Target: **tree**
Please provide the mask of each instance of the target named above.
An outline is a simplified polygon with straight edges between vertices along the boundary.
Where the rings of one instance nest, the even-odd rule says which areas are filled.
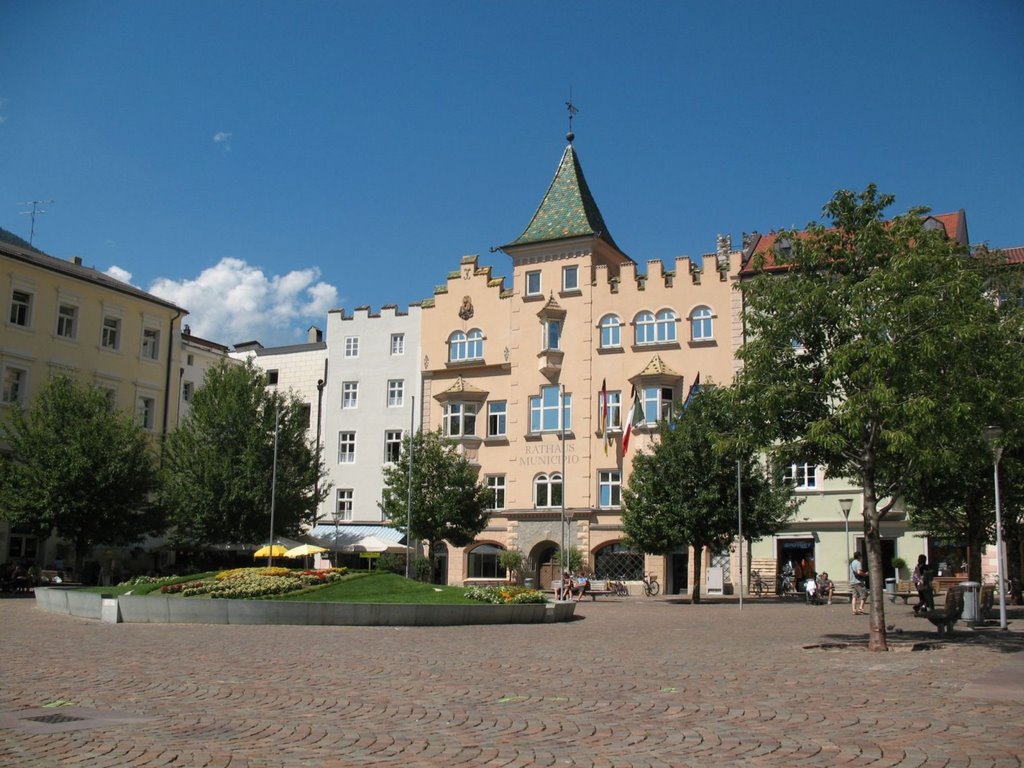
[[[398,462],[384,468],[384,488],[381,508],[393,527],[405,529],[408,515],[409,527],[407,534],[427,542],[432,582],[437,569],[432,546],[442,540],[458,548],[469,544],[486,525],[494,494],[477,482],[478,470],[463,456],[458,453],[456,443],[437,432],[420,432],[404,438]],[[410,489],[410,455],[412,467],[411,494]]]
[[[130,414],[112,410],[106,391],[61,375],[50,380],[28,410],[14,405],[9,422],[1,431],[11,453],[0,462],[0,514],[13,523],[35,529],[43,539],[54,533],[73,543],[75,572],[81,574],[87,550],[96,544],[129,545],[164,528],[161,513],[151,502],[157,484],[152,442]]]
[[[330,490],[327,484],[320,482],[326,474],[313,445],[307,440],[307,413],[300,401],[266,388],[264,376],[249,360],[242,365],[223,363],[207,371],[202,387],[195,392],[188,414],[167,440],[163,476],[164,502],[168,510],[173,541],[205,544],[264,541],[269,536],[272,486],[275,534],[296,535],[303,525],[311,522],[317,507]],[[275,421],[277,437],[275,481]]]
[[[703,550],[722,551],[738,533],[737,504],[737,458],[740,462],[744,515],[744,534],[754,539],[771,534],[784,526],[795,512],[795,501],[787,486],[770,483],[752,450],[737,452],[738,422],[731,391],[721,389],[709,390],[697,394],[675,419],[659,425],[659,438],[651,453],[637,453],[627,487],[623,489],[623,529],[632,543],[644,551],[656,554],[666,554],[680,545],[689,544],[695,551],[694,571],[700,573]],[[694,580],[692,601],[699,604],[701,596],[699,580]]]
[[[501,567],[505,569],[515,583],[521,585],[524,583],[526,574],[528,567],[528,560],[522,551],[516,548],[501,550],[498,560]]]
[[[771,265],[762,254],[752,265],[761,272],[742,285],[747,340],[738,354],[744,366],[739,377],[741,395],[761,444],[786,461],[798,457],[825,465],[828,477],[853,478],[863,489],[863,520],[872,595],[869,648],[886,650],[880,523],[909,488],[909,480],[920,468],[936,465],[933,448],[964,440],[966,435],[980,435],[999,394],[995,370],[1006,351],[992,334],[999,334],[996,305],[985,293],[990,271],[984,260],[969,258],[965,247],[925,223],[924,208],[885,221],[883,215],[894,199],[870,186],[862,193],[840,190],[823,209],[831,227],[811,223],[805,232],[781,232]]]

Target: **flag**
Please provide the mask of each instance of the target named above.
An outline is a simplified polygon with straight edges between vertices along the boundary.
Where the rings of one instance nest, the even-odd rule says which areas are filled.
[[[622,448],[623,456],[625,456],[632,431],[635,419],[642,418],[643,408],[639,395],[635,387],[631,387],[631,394],[632,400],[626,421],[622,444]]]
[[[683,411],[688,407],[695,396],[701,391],[700,382],[700,373],[698,372],[694,381],[689,390],[686,398],[682,405]]]
[[[607,422],[608,416],[608,396],[606,384],[606,379],[603,379],[599,402],[600,404],[600,422],[598,435],[603,438],[605,456],[608,452],[608,438],[609,426]]]

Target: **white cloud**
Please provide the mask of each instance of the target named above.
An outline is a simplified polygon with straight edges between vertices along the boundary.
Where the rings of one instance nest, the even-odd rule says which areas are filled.
[[[131,284],[132,273],[120,267],[113,265],[105,271],[105,274],[115,279],[125,283]]]
[[[214,134],[212,139],[215,144],[221,144],[226,152],[231,151],[231,141],[232,133],[221,131]]]
[[[179,281],[163,278],[156,280],[147,290],[190,311],[186,321],[195,335],[225,344],[233,344],[255,339],[267,346],[302,342],[306,340],[306,329],[312,324],[324,329],[328,310],[338,307],[338,292],[335,287],[319,280],[320,272],[315,268],[295,270],[283,275],[265,275],[261,269],[237,258],[223,258],[218,264],[202,271],[197,278]]]

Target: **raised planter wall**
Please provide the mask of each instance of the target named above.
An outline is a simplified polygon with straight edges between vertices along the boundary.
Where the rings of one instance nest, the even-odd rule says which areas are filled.
[[[256,600],[194,599],[157,595],[149,596],[123,595],[116,598],[117,610],[102,614],[103,596],[97,593],[41,587],[35,590],[37,607],[49,612],[62,613],[99,620],[130,623],[168,623],[339,626],[433,626],[540,623],[568,621],[573,618],[575,606],[573,602],[517,605],[428,605],[323,603]]]

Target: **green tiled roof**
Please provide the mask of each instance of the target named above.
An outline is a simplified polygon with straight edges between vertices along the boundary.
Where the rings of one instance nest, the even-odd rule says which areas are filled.
[[[521,235],[508,245],[513,246],[581,236],[596,236],[618,249],[607,229],[602,216],[585,180],[576,152],[571,144],[566,147],[557,171],[543,199],[529,224]]]

